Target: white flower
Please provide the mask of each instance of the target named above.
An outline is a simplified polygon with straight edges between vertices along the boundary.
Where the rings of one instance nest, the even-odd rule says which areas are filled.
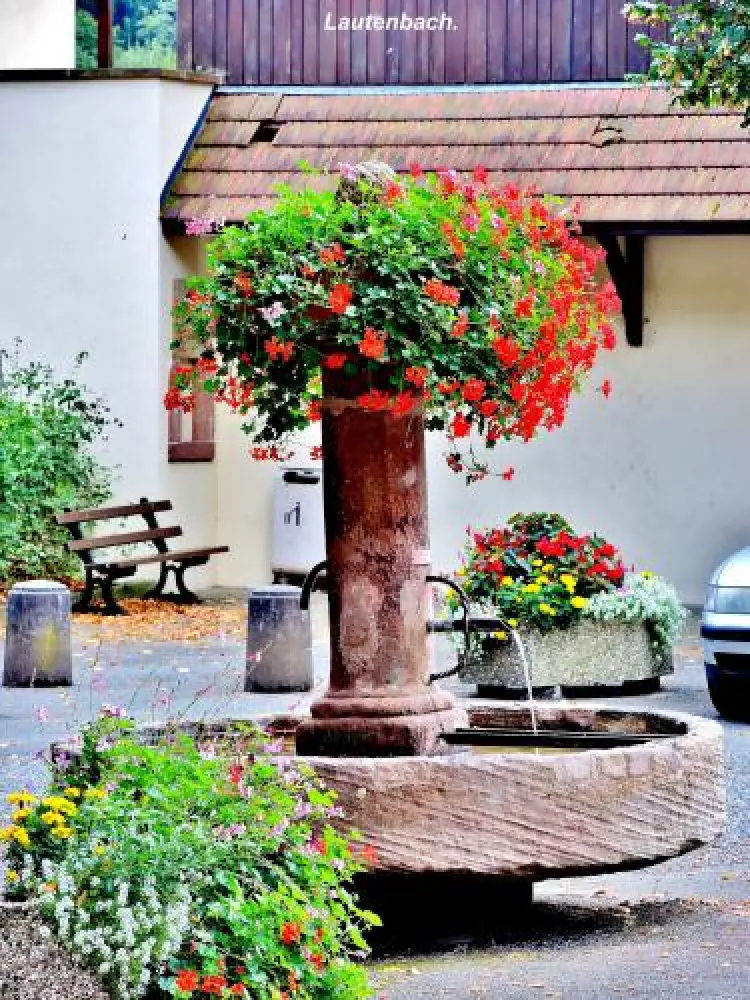
[[[280,301],[276,300],[271,306],[261,308],[260,311],[266,321],[273,324],[283,315],[286,313],[286,310]]]

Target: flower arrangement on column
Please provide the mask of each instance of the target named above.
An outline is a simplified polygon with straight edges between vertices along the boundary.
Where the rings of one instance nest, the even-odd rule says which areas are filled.
[[[615,337],[607,318],[618,304],[612,285],[596,283],[601,254],[579,238],[574,217],[561,204],[509,186],[498,190],[482,167],[463,178],[448,169],[425,175],[417,166],[404,178],[379,164],[344,166],[342,178],[317,174],[303,190],[282,189],[275,206],[221,232],[210,246],[207,274],[190,282],[177,311],[180,348],[190,347],[198,360],[176,372],[166,404],[189,409],[196,385],[242,414],[255,459],[290,458],[295,433],[322,419],[323,482],[331,635],[330,688],[297,730],[298,751],[331,754],[405,754],[429,751],[441,731],[455,729],[463,717],[449,693],[430,687],[426,634],[429,555],[424,429],[442,429],[448,434],[450,467],[473,481],[489,474],[489,462],[473,452],[472,431],[489,447],[562,425],[570,398],[602,348],[613,348]]]
[[[569,401],[601,350],[616,346],[610,316],[620,305],[611,283],[596,280],[603,253],[580,238],[576,212],[559,201],[508,185],[498,189],[481,166],[463,180],[453,169],[426,173],[415,165],[406,177],[345,165],[342,169],[345,198],[332,175],[313,176],[304,190],[281,189],[273,209],[252,214],[244,225],[227,227],[210,243],[207,275],[191,280],[177,310],[179,338],[174,346],[191,346],[197,361],[176,368],[165,405],[189,410],[197,385],[244,416],[253,459],[278,460],[290,456],[294,434],[321,417],[322,371],[338,371],[361,381],[360,406],[404,418],[423,408],[429,429],[448,432],[450,467],[474,480],[488,475],[490,465],[473,451],[471,436],[493,449],[503,440],[533,438],[540,429],[552,430],[563,423]],[[611,387],[606,381],[599,388],[606,397]]]

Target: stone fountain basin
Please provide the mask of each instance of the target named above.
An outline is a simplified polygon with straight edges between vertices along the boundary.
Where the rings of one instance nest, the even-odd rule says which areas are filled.
[[[539,704],[539,728],[585,731],[672,734],[654,741],[619,748],[566,753],[509,752],[497,754],[452,752],[426,757],[354,758],[306,757],[323,781],[336,790],[348,824],[359,830],[377,853],[377,869],[383,872],[479,874],[534,881],[557,877],[595,874],[650,865],[710,843],[725,826],[725,792],[722,730],[719,724],[691,716]],[[521,703],[468,709],[471,727],[529,728],[529,709]]]

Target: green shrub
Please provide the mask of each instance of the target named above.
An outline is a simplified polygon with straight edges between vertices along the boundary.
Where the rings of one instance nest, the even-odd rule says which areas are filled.
[[[328,821],[338,814],[333,793],[324,788],[309,768],[280,753],[264,732],[244,726],[231,738],[200,745],[190,737],[175,735],[156,746],[140,746],[129,737],[130,721],[111,717],[101,720],[86,734],[81,755],[68,765],[62,782],[40,801],[24,792],[9,796],[17,807],[12,824],[0,833],[9,846],[9,891],[16,898],[39,897],[43,913],[68,951],[98,972],[114,1000],[161,999],[208,995],[276,1000],[360,1000],[371,995],[366,973],[351,957],[367,952],[363,929],[378,922],[375,916],[359,909],[347,885],[355,873],[365,870],[369,852],[334,830]]]
[[[92,454],[91,445],[105,434],[109,426],[120,423],[110,417],[108,408],[101,398],[93,396],[77,379],[86,354],[75,357],[72,376],[58,381],[51,366],[37,362],[19,363],[18,344],[0,383],[0,582],[7,584],[19,579],[39,577],[56,578],[78,575],[80,561],[65,550],[68,532],[56,526],[54,516],[66,507],[77,508],[101,505],[111,494],[111,475]]]

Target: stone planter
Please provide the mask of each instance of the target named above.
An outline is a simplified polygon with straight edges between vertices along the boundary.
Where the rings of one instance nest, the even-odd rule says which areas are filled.
[[[536,629],[521,629],[520,634],[530,653],[532,685],[535,689],[557,687],[578,689],[629,686],[645,689],[658,687],[659,676],[673,672],[673,663],[657,663],[652,653],[647,629],[640,623],[601,622],[584,619],[569,628],[543,633]],[[520,655],[512,642],[501,646],[481,659],[477,658],[459,673],[462,680],[477,684],[484,694],[488,689],[525,691],[526,683]]]

